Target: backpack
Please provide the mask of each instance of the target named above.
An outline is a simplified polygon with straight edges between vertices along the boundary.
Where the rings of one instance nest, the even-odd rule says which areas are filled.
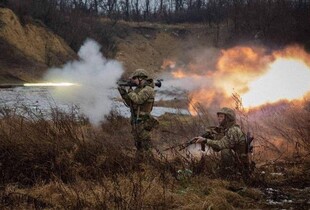
[[[248,131],[246,135],[246,151],[247,155],[249,153],[253,153],[253,142],[254,138],[251,133],[251,132]]]

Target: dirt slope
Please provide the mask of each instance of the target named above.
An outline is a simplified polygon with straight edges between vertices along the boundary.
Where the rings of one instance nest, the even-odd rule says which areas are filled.
[[[0,48],[1,52],[0,57],[0,77],[3,81],[6,78],[13,78],[15,77],[26,80],[31,80],[40,77],[41,73],[49,66],[58,65],[63,63],[68,60],[73,58],[76,56],[74,52],[63,40],[63,39],[56,35],[42,24],[29,19],[25,25],[21,24],[18,18],[11,10],[4,8],[0,8]]]
[[[165,59],[177,58],[178,60],[186,62],[193,59],[189,56],[192,56],[215,45],[220,45],[223,41],[227,39],[222,31],[220,37],[216,37],[216,32],[214,28],[201,24],[188,24],[172,25],[141,22],[140,23],[119,21],[115,24],[108,20],[102,20],[102,27],[108,26],[108,32],[113,31],[113,38],[116,42],[117,48],[116,59],[124,64],[127,76],[133,71],[138,68],[144,68],[151,71],[156,74],[162,71],[161,67]],[[62,38],[56,35],[40,22],[31,19],[27,20],[25,24],[21,24],[18,18],[11,10],[4,8],[0,8],[0,82],[20,80],[25,80],[29,81],[39,79],[40,77],[48,67],[60,65],[69,60],[76,58],[76,54],[65,42]]]
[[[214,30],[209,28],[204,25],[194,24],[168,25],[164,24],[138,23],[131,23],[119,22],[118,27],[128,28],[128,33],[122,36],[118,36],[118,52],[116,55],[116,59],[122,61],[129,73],[138,68],[144,68],[150,70],[156,74],[161,71],[161,67],[165,59],[176,58],[185,62],[193,55],[211,47],[214,46],[215,40],[215,35]],[[220,41],[224,40],[226,38],[223,36]]]

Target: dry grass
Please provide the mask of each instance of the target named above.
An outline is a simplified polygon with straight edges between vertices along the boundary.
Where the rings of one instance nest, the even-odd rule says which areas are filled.
[[[262,160],[267,161],[287,160],[291,159],[298,162],[303,159],[302,157],[309,155],[310,149],[309,145],[310,133],[309,127],[310,117],[309,100],[304,102],[286,103],[284,102],[277,105],[270,105],[262,108],[259,115],[260,119],[255,119],[256,123],[254,127],[255,133],[255,141],[258,147],[257,152],[261,153]]]
[[[154,133],[154,142],[156,150],[153,157],[146,157],[144,163],[136,163],[133,141],[130,132],[130,126],[128,120],[113,112],[109,117],[107,122],[98,127],[91,126],[86,119],[54,110],[51,118],[47,119],[39,114],[28,112],[28,117],[21,116],[13,109],[4,109],[0,110],[0,166],[1,170],[0,183],[0,202],[1,208],[8,208],[33,209],[37,208],[56,209],[231,209],[238,208],[245,209],[262,207],[263,193],[258,189],[247,186],[241,181],[233,181],[217,179],[216,165],[217,157],[211,154],[202,158],[188,151],[183,152],[178,150],[164,151],[166,147],[183,142],[191,137],[199,134],[204,126],[210,125],[211,120],[208,115],[193,117],[177,115],[165,115],[161,117],[161,128]],[[299,176],[307,171],[307,163],[302,166],[286,167],[286,172],[282,180],[269,175],[282,169],[271,166],[263,168],[268,174],[264,177],[258,175],[253,182],[257,186],[290,180],[294,180]]]

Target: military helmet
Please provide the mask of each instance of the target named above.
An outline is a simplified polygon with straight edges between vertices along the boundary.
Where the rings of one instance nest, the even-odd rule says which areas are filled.
[[[146,70],[142,69],[137,69],[132,73],[131,78],[137,77],[146,79],[150,78],[150,76],[148,72]]]
[[[231,121],[235,121],[236,119],[236,115],[234,111],[234,110],[231,109],[226,107],[224,107],[220,109],[217,113],[217,115],[220,114],[225,114],[226,117],[227,115],[228,120]]]

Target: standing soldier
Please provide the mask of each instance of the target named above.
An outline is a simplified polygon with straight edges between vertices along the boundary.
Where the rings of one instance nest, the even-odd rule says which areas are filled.
[[[130,107],[131,115],[132,134],[133,134],[137,151],[139,156],[145,152],[150,152],[152,146],[151,142],[151,138],[150,131],[158,125],[158,121],[150,114],[152,110],[154,102],[155,93],[154,88],[154,84],[153,79],[149,76],[148,72],[143,69],[138,69],[133,72],[131,79],[132,83],[136,84],[137,86],[133,91],[130,87],[127,92],[125,88],[121,87],[118,88],[119,91],[126,104]]]
[[[242,131],[239,125],[236,124],[236,116],[234,111],[229,108],[225,107],[220,110],[217,114],[219,125],[223,133],[219,139],[211,139],[203,135],[204,136],[195,137],[196,141],[195,143],[204,143],[209,146],[216,151],[221,151],[221,174],[226,177],[227,177],[237,172],[241,173],[244,177],[248,177],[249,173],[249,158],[247,153],[248,151],[247,145],[246,136]]]

